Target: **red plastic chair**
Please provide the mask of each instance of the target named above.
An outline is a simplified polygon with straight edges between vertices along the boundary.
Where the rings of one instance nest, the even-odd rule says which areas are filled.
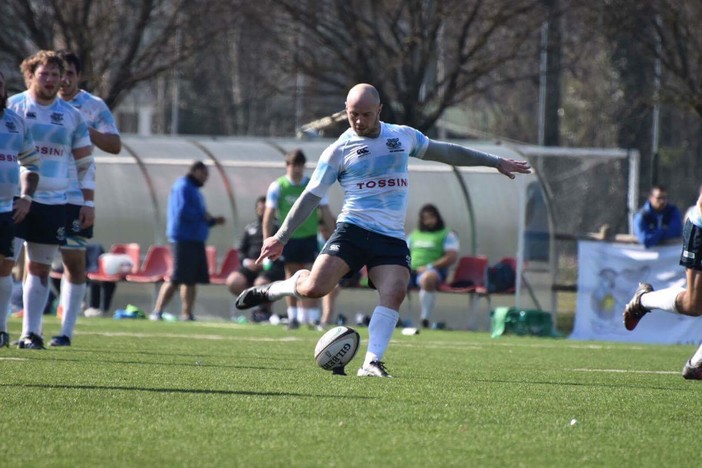
[[[226,280],[230,273],[237,271],[240,266],[240,262],[238,249],[234,248],[230,248],[226,253],[219,271],[210,275],[210,284],[226,284]]]
[[[170,272],[172,268],[172,258],[170,249],[166,246],[151,246],[147,252],[143,263],[139,270],[126,276],[127,282],[146,283],[154,283],[162,281]]]
[[[130,273],[134,273],[138,271],[140,259],[140,244],[136,243],[129,243],[125,244],[113,244],[108,253],[111,254],[115,254],[128,255],[132,263],[133,267]],[[87,276],[91,281],[106,282],[113,282],[125,280],[127,273],[110,274],[106,273],[104,267],[103,258],[101,255],[98,259],[98,272],[88,272]]]
[[[487,256],[481,255],[475,256],[465,256],[460,258],[450,282],[440,285],[438,289],[442,292],[455,293],[468,293],[487,294],[487,276],[488,260]]]
[[[206,246],[206,254],[208,266],[208,274],[211,276],[216,274],[217,268],[217,250],[215,246]]]

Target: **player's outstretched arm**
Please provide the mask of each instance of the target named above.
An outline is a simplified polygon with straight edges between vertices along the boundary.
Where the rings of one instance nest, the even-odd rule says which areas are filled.
[[[454,144],[435,140],[431,140],[422,159],[435,161],[457,166],[480,166],[495,167],[500,173],[514,180],[515,173],[531,173],[531,168],[528,162],[502,158],[491,154]]]

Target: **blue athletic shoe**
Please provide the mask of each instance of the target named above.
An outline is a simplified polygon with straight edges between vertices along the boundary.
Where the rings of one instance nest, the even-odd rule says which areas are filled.
[[[35,334],[30,332],[28,335],[19,340],[18,345],[18,349],[38,349],[36,350],[46,349],[44,346],[44,342],[41,336]]]
[[[48,346],[57,347],[71,346],[71,340],[68,336],[62,335],[60,336],[53,336],[50,342]]]
[[[8,333],[6,332],[0,332],[0,347],[9,347],[10,343],[10,338]]]

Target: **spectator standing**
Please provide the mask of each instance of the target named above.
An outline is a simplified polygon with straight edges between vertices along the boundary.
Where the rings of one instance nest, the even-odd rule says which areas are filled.
[[[28,259],[26,280],[23,285],[24,316],[22,337],[18,343],[20,348],[43,349],[42,326],[42,315],[49,293],[49,273],[52,261],[59,247],[66,244],[66,232],[75,228],[79,231],[92,227],[94,219],[95,166],[88,128],[84,119],[77,109],[57,97],[65,70],[65,61],[54,51],[40,51],[22,62],[21,69],[28,87],[27,91],[11,97],[8,105],[24,118],[34,138],[36,147],[41,159],[40,179],[30,213],[17,227],[16,238],[26,241]],[[83,297],[85,290],[84,279],[73,277],[69,268],[67,293],[72,297]],[[74,221],[67,227],[67,214],[68,193],[74,187],[82,194],[77,210],[70,218]],[[67,255],[63,263],[71,263]],[[74,168],[76,173],[74,178],[71,172]]]
[[[161,287],[153,312],[149,318],[153,320],[162,320],[163,310],[173,297],[176,287],[180,287],[181,307],[181,320],[194,320],[193,309],[196,293],[196,284],[209,284],[209,276],[205,245],[211,227],[225,223],[224,217],[214,217],[207,212],[205,202],[200,189],[206,182],[209,176],[208,168],[202,161],[196,161],[190,167],[188,174],[178,179],[172,187],[168,201],[167,226],[167,236],[171,244],[173,259],[173,274]]]
[[[446,281],[449,267],[456,262],[460,248],[459,240],[455,233],[446,228],[442,217],[437,207],[432,204],[426,204],[420,208],[417,228],[408,235],[408,242],[411,258],[410,288],[419,288],[419,297],[421,308],[420,318],[422,327],[426,328],[430,326],[429,317],[435,305],[438,287]]]
[[[681,237],[682,233],[682,220],[680,212],[676,206],[668,203],[668,193],[666,187],[657,185],[651,188],[647,202],[644,205],[636,214],[634,218],[634,228],[635,234],[639,242],[647,248],[655,246],[672,239],[677,239]]]
[[[505,159],[458,145],[431,140],[414,128],[379,121],[382,106],[378,92],[371,84],[355,85],[346,96],[346,111],[350,128],[324,150],[310,182],[298,199],[273,237],[265,239],[258,262],[279,257],[292,234],[314,210],[332,185],[338,180],[345,192],[344,202],[335,231],[314,263],[312,270],[301,270],[287,280],[245,290],[237,300],[237,308],[244,309],[290,296],[319,298],[329,293],[343,277],[367,267],[370,286],[377,289],[380,301],[371,315],[367,351],[358,376],[390,377],[382,360],[399,317],[399,308],[406,295],[410,272],[410,258],[404,228],[409,191],[408,161],[410,157],[462,166],[488,166],[513,179],[516,173],[531,173],[528,162]]]
[[[86,248],[93,235],[93,225],[82,227],[79,221],[81,211],[86,207],[94,208],[94,202],[84,200],[77,178],[74,164],[68,167],[71,184],[67,194],[66,244],[60,247],[63,264],[63,274],[60,286],[60,303],[63,311],[60,335],[52,337],[49,346],[70,346],[77,318],[81,310],[87,287],[86,268]],[[61,51],[57,54],[65,61],[66,67],[59,92],[59,97],[77,109],[86,121],[91,143],[103,151],[117,155],[121,149],[121,139],[111,112],[103,100],[80,88],[79,84],[82,78],[82,65],[78,56],[70,51]]]
[[[12,110],[6,109],[7,95],[4,73],[0,72],[0,151],[4,156],[0,161],[0,347],[9,347],[10,339],[7,327],[7,322],[13,288],[12,268],[13,270],[15,224],[21,222],[30,210],[32,198],[38,185],[40,160],[35,148],[34,141],[24,120]],[[15,199],[19,187],[19,196]]]

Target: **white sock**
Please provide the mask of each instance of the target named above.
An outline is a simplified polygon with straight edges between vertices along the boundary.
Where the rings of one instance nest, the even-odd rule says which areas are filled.
[[[282,298],[283,297],[290,296],[299,297],[297,293],[295,288],[297,279],[300,273],[308,270],[300,270],[295,273],[289,278],[285,280],[273,282],[270,287],[268,291],[269,298],[274,301]]]
[[[686,289],[679,287],[670,287],[664,289],[643,294],[641,297],[641,304],[647,309],[651,310],[656,309],[678,313],[676,306],[676,297]]]
[[[42,326],[43,312],[47,302],[49,294],[48,277],[46,280],[46,284],[42,284],[41,278],[28,272],[24,285],[23,296],[24,311],[22,336],[27,336],[30,332],[39,335],[42,333]]]
[[[71,337],[79,314],[81,309],[83,300],[85,295],[86,287],[85,283],[78,284],[70,283],[64,275],[62,280],[61,289],[61,298],[60,302],[63,308],[62,326],[61,335]]]
[[[371,361],[376,361],[381,360],[388,346],[396,325],[399,318],[399,312],[383,306],[376,306],[372,314],[368,328],[369,334],[369,338],[368,347],[364,362],[364,367],[368,365]]]
[[[306,324],[308,323],[309,315],[309,309],[305,307],[298,307],[297,310],[297,319],[300,324]]]
[[[693,365],[698,366],[702,364],[702,343],[698,348],[695,353],[690,360]]]
[[[288,307],[287,310],[288,319],[290,323],[297,319],[298,312],[298,308],[296,307]]]
[[[419,292],[419,296],[421,307],[421,319],[428,319],[434,307],[437,295],[436,292],[430,292],[422,289],[421,288]]]
[[[320,320],[321,316],[321,312],[319,307],[313,307],[308,309],[308,317],[309,323],[313,323],[312,324],[316,323]]]
[[[0,277],[0,331],[7,332],[7,321],[9,313],[13,284],[12,277],[13,276],[9,275],[4,277]]]

